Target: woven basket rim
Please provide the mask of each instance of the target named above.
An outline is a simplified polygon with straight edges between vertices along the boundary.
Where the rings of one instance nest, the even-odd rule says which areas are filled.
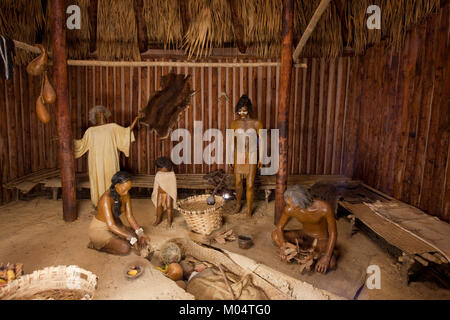
[[[204,194],[200,195],[195,195],[178,201],[178,209],[182,214],[196,215],[214,213],[224,205],[225,201],[222,197],[215,195],[214,196],[217,205],[214,206],[214,207],[203,210],[187,210],[182,208],[182,205],[188,202],[190,202],[194,200],[202,200],[207,198],[211,195],[209,194]]]

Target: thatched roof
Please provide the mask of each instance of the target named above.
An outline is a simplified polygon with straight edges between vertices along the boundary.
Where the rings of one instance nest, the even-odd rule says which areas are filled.
[[[68,54],[70,58],[83,59],[91,57],[94,52],[99,60],[140,60],[140,54],[149,48],[182,49],[190,57],[209,56],[213,48],[238,46],[240,50],[254,56],[278,58],[280,54],[282,0],[80,0],[66,0],[67,4],[78,4],[82,12],[82,30],[67,31]],[[341,55],[345,48],[349,48],[356,54],[361,54],[368,47],[385,38],[395,47],[400,47],[406,31],[419,22],[432,12],[437,11],[446,0],[333,0],[323,15],[302,53],[302,57],[335,57]],[[18,40],[30,43],[40,42],[49,43],[49,12],[46,0],[0,0],[0,32]],[[295,5],[294,20],[294,41],[298,41],[321,0],[294,0]],[[382,13],[382,30],[370,30],[366,27],[367,7],[374,4],[380,6]],[[17,62],[25,62],[29,57],[21,52],[17,58]]]

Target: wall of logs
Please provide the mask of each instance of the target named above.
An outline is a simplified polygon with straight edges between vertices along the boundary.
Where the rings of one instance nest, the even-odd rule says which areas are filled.
[[[408,34],[403,51],[396,53],[381,44],[368,50],[363,57],[345,57],[332,60],[318,59],[305,59],[308,69],[293,68],[289,125],[289,174],[343,174],[361,180],[378,189],[449,222],[450,217],[449,110],[449,5],[439,12]],[[197,91],[192,100],[192,105],[181,115],[175,128],[187,128],[192,134],[194,121],[203,121],[203,130],[216,127],[224,132],[233,118],[233,110],[241,94],[247,93],[254,103],[254,116],[259,118],[268,129],[276,127],[279,84],[279,67],[183,67],[172,70],[191,76],[192,88]],[[27,74],[24,67],[16,66],[13,80],[0,80],[0,181],[5,182],[44,168],[55,168],[57,164],[57,143],[55,106],[50,106],[52,121],[45,126],[37,120],[34,107],[40,88],[40,79]],[[111,121],[128,126],[154,92],[160,88],[160,77],[170,71],[170,67],[69,67],[69,86],[73,136],[80,139],[89,126],[88,110],[98,104],[108,106],[113,113]],[[130,172],[151,174],[155,172],[154,161],[158,156],[168,155],[175,142],[159,139],[155,133],[143,126],[135,131],[136,139],[129,158],[121,157],[121,166]],[[230,170],[226,165],[182,165],[176,167],[177,173],[205,173],[218,168]],[[75,161],[77,172],[87,172],[87,157]],[[0,188],[0,203],[11,201],[11,193]],[[202,61],[232,61],[227,58]],[[263,60],[237,60],[241,62]]]
[[[450,6],[446,5],[438,14],[433,14],[422,24],[408,34],[403,49],[399,52],[395,52],[381,44],[368,50],[364,56],[353,59],[350,80],[347,126],[345,130],[344,167],[342,173],[364,181],[369,185],[407,203],[411,204],[450,223],[450,150],[449,146],[450,124],[450,93],[449,34]]]
[[[306,69],[298,67],[293,68],[292,78],[289,138],[289,166],[291,174],[338,174],[342,167],[345,111],[351,58],[340,58],[335,60],[315,59],[304,60],[310,66]],[[180,117],[174,128],[186,128],[193,134],[194,121],[203,121],[203,132],[210,128],[220,128],[225,138],[225,130],[233,119],[235,106],[241,94],[247,93],[253,102],[255,117],[259,118],[268,129],[276,128],[276,121],[280,72],[279,67],[180,67],[172,70],[191,76],[192,89],[198,92],[192,97],[192,103]],[[34,110],[34,104],[40,89],[40,79],[28,76],[24,67],[16,67],[14,81],[0,81],[0,115],[2,139],[4,143],[3,182],[8,181],[43,168],[57,167],[57,139],[55,115],[55,106],[50,106],[49,110],[52,114],[52,120],[47,126],[38,122]],[[109,107],[112,112],[112,121],[125,126],[129,125],[154,92],[160,88],[160,77],[170,71],[170,67],[69,67],[69,86],[73,133],[75,138],[80,138],[89,126],[88,112],[93,106],[101,104]],[[171,148],[178,142],[172,142],[168,139],[163,140],[145,126],[141,126],[135,133],[136,139],[129,158],[121,157],[121,166],[129,172],[155,174],[154,160],[160,156],[169,156]],[[230,170],[225,164],[182,165],[176,167],[177,173],[204,173],[220,168]],[[87,172],[87,157],[77,160],[77,172]],[[3,194],[4,202],[10,198],[4,190]],[[207,146],[210,142],[203,142],[203,147]],[[253,63],[257,60],[245,60]]]

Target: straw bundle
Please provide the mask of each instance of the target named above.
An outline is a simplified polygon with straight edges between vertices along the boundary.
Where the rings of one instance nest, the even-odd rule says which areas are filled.
[[[44,19],[41,1],[15,0],[2,0],[0,3],[0,34],[5,35],[13,39],[32,44],[36,43],[36,37],[43,25]],[[36,56],[23,50],[16,50],[16,54],[14,58],[14,63],[20,65],[24,65],[31,61]]]
[[[99,60],[130,60],[139,61],[141,60],[139,51],[137,30],[136,21],[133,5],[130,5],[130,0],[98,0],[97,27],[97,52]]]
[[[165,48],[178,48],[181,46],[183,37],[183,29],[180,9],[179,0],[144,0],[143,5],[143,15],[147,28],[148,40],[157,43],[163,43]]]
[[[253,44],[250,51],[259,56],[264,57],[279,57],[281,50],[281,38],[282,16],[282,1],[251,0],[255,9],[255,20],[254,27],[250,36],[253,40]]]
[[[198,0],[196,1],[189,1],[188,11],[188,15],[191,21],[188,29],[184,37],[184,46],[186,54],[190,57],[194,56],[198,57],[210,55],[213,47],[221,47],[224,43],[231,42],[233,38],[231,15],[227,2],[220,0]]]
[[[66,8],[71,5],[77,5],[80,7],[81,15],[81,29],[67,30],[66,35],[66,42],[67,54],[69,59],[86,59],[90,53],[90,29],[88,8],[90,0],[65,0],[65,6]],[[48,51],[51,51],[51,11],[50,0],[47,0],[47,4],[45,18],[45,30],[43,42]]]

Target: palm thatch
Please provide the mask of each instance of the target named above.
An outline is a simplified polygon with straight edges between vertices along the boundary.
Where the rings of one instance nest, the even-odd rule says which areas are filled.
[[[143,14],[147,28],[148,40],[155,43],[159,43],[163,42],[165,49],[176,48],[180,47],[182,45],[183,35],[183,29],[180,9],[178,4],[180,0],[144,0],[143,5]]]
[[[67,30],[66,35],[66,45],[68,58],[73,59],[87,59],[90,53],[90,37],[91,33],[90,29],[88,9],[90,0],[65,0],[65,7],[72,5],[79,5],[81,12],[81,29]],[[45,30],[43,42],[48,51],[51,51],[51,11],[50,0],[47,0],[47,4],[45,18]]]
[[[33,44],[36,42],[36,38],[39,31],[42,27],[44,22],[44,19],[41,1],[17,0],[2,0],[0,3],[0,34],[5,35],[15,40],[18,40],[26,43]],[[34,55],[22,50],[16,50],[16,54],[14,60],[14,64],[27,64],[36,56]]]
[[[213,47],[221,47],[224,43],[233,41],[233,31],[230,11],[226,1],[220,0],[202,0],[194,1],[190,0],[188,8],[188,14],[191,22],[184,38],[184,46],[188,57],[194,56],[199,57],[206,56],[210,54]]]
[[[282,0],[247,0],[243,1],[221,0],[183,0],[187,9],[180,9],[180,0],[142,0],[142,14],[149,41],[153,46],[162,47],[166,49],[184,49],[188,57],[200,58],[211,54],[213,48],[229,47],[243,42],[247,49],[246,53],[266,58],[279,58],[281,50],[281,32]],[[441,0],[350,0],[341,2],[345,5],[339,13],[336,3],[332,1],[321,18],[302,52],[302,57],[337,57],[344,52],[344,44],[352,48],[356,54],[362,54],[369,47],[384,39],[397,50],[402,47],[406,32],[430,14],[437,11],[441,6]],[[136,14],[133,0],[98,0],[97,25],[97,54],[99,60],[140,60]],[[0,32],[12,38],[33,44],[43,25],[44,15],[47,21],[45,33],[49,34],[49,12],[43,15],[41,1],[11,0],[1,0],[0,5]],[[66,0],[68,4],[78,4],[82,12],[82,29],[67,31],[68,57],[78,59],[88,58],[89,52],[89,41],[92,35],[89,29],[89,0]],[[298,42],[321,0],[294,0],[294,40]],[[381,8],[382,25],[380,30],[369,30],[366,25],[369,15],[366,11],[370,5],[377,5]],[[32,56],[21,50],[17,52],[16,63],[27,63]],[[238,31],[234,19],[239,19]],[[238,35],[244,39],[237,39]]]
[[[136,20],[133,5],[130,5],[130,0],[98,0],[97,25],[97,55],[100,60],[130,60],[141,61],[138,43]]]

